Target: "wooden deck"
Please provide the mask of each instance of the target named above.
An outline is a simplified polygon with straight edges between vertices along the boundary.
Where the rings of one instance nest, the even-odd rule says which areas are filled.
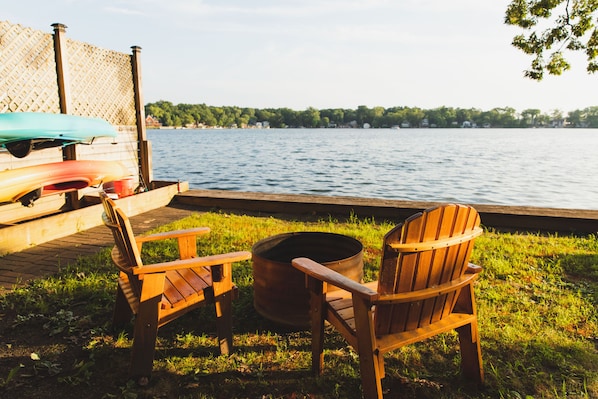
[[[11,290],[15,287],[24,285],[31,280],[56,273],[61,268],[75,261],[80,257],[95,254],[103,248],[114,246],[114,242],[109,229],[102,225],[88,230],[50,241],[22,251],[9,254],[0,258],[0,293]],[[168,206],[149,211],[130,218],[134,231],[138,234],[159,226],[185,217],[195,212],[194,210],[172,206]]]
[[[400,221],[414,213],[434,205],[434,203],[323,196],[270,194],[211,190],[189,190],[175,195],[170,204],[131,217],[134,231],[138,234],[153,228],[185,217],[195,212],[210,210],[234,211],[248,214],[287,217],[298,219],[317,219],[331,215],[340,218],[354,215],[362,218],[373,217],[378,220]],[[109,230],[102,225],[0,257],[0,292],[25,284],[30,280],[52,274],[80,257],[95,253],[102,248],[111,247],[113,243]],[[507,231],[537,231],[581,234],[598,233],[598,211],[477,205],[484,226]]]

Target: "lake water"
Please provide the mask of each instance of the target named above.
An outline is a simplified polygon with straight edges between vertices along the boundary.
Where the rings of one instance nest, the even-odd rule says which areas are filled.
[[[187,130],[148,130],[148,138],[152,142],[154,180],[188,181],[191,188],[294,194],[309,194],[423,201],[510,205],[581,209],[598,209],[598,129],[270,129],[225,129]]]

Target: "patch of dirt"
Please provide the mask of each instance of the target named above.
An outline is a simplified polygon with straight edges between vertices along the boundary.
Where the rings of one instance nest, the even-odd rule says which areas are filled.
[[[106,345],[105,340],[112,341],[112,336],[102,334],[92,337],[94,330],[87,328],[84,317],[75,317],[73,324],[65,323],[63,327],[57,325],[56,321],[40,315],[30,315],[24,318],[10,313],[0,315],[0,397],[23,398],[110,398],[121,397],[128,384],[127,372],[128,356],[128,349],[104,351],[95,347],[93,351],[86,347],[92,342],[99,346]]]

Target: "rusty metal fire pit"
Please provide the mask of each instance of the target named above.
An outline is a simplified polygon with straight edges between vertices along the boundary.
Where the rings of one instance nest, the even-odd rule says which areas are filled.
[[[304,274],[295,269],[291,264],[292,259],[298,257],[308,257],[356,281],[361,281],[363,276],[363,246],[359,241],[353,238],[339,234],[319,232],[295,232],[269,237],[258,242],[252,247],[253,270],[254,306],[259,314],[275,322],[289,326],[305,328],[309,326],[309,294],[305,287],[305,279]]]

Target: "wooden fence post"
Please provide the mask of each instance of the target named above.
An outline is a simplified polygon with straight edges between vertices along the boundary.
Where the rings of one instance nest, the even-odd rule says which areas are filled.
[[[66,57],[64,53],[65,41],[65,34],[67,26],[59,23],[56,23],[51,25],[54,29],[54,47],[59,98],[60,108],[61,113],[66,114],[70,105],[71,100],[70,95],[70,86],[68,77],[67,64],[65,60]]]
[[[67,26],[60,23],[55,23],[51,25],[54,29],[54,47],[57,79],[60,111],[63,114],[68,114],[71,106],[71,97],[70,82],[68,70],[68,61],[66,55],[66,40],[65,36]],[[79,209],[79,204],[78,191],[64,194],[67,205],[74,209]],[[62,146],[63,160],[76,160],[76,147],[73,145]]]
[[[151,189],[151,183],[153,179],[152,171],[151,144],[147,139],[145,123],[145,114],[142,91],[141,66],[140,57],[141,47],[137,46],[132,46],[132,53],[131,60],[134,89],[134,93],[136,113],[136,124],[139,147],[139,156],[138,160],[140,172],[140,185],[147,189]]]

